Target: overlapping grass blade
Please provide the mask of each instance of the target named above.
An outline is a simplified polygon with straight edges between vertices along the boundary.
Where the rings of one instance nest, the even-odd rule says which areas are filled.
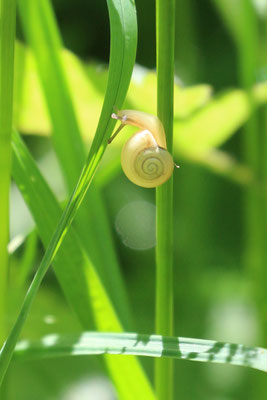
[[[101,331],[109,330],[122,331],[122,325],[94,266],[91,262],[83,248],[82,244],[74,229],[70,227],[70,230],[57,254],[53,262],[54,269],[63,290],[70,304],[79,318],[84,329],[90,329],[94,324]],[[55,226],[61,215],[61,209],[54,196],[42,177],[28,151],[18,135],[14,133],[13,140],[13,175],[35,220],[41,238],[46,248]],[[111,375],[117,388],[123,399],[142,398],[153,398],[150,386],[146,379],[141,367],[136,359],[114,359],[110,357],[105,357]],[[94,322],[90,313],[91,306],[94,316]],[[140,386],[135,385],[136,380],[140,381]]]
[[[25,298],[20,314],[10,334],[1,351],[0,358],[0,381],[2,382],[6,371],[9,364],[17,341],[31,306],[33,300],[44,276],[51,263],[54,259],[68,231],[72,221],[85,195],[106,147],[108,139],[114,127],[115,123],[110,117],[114,106],[121,108],[126,95],[135,59],[136,45],[136,21],[135,8],[133,2],[129,1],[109,0],[108,3],[111,26],[111,50],[109,76],[106,94],[95,138],[93,142],[85,165],[73,194],[58,224],[55,232],[49,243],[43,259],[39,267]]]
[[[62,213],[62,210],[55,197],[38,170],[34,161],[17,133],[14,133],[12,142],[13,150],[13,170],[12,174],[15,181],[24,198],[27,205],[35,221],[38,234],[46,248]],[[88,291],[87,274],[87,258],[81,249],[79,241],[72,228],[71,231],[67,236],[61,249],[59,249],[57,256],[53,262],[54,269],[64,293],[68,301],[72,306],[77,314],[82,326],[92,326],[93,322],[93,318],[90,314],[91,309],[90,304],[90,295]]]
[[[50,118],[52,127],[52,140],[70,194],[79,175],[85,159],[84,147],[74,108],[71,94],[69,90],[62,57],[63,53],[60,35],[51,5],[49,0],[42,0],[38,2],[34,0],[19,1],[23,26],[27,40],[33,52],[39,75],[41,79],[41,84]],[[98,272],[126,330],[130,330],[131,324],[130,313],[125,288],[123,284],[117,259],[113,246],[106,215],[101,197],[94,186],[92,185],[88,194],[85,198],[83,203],[75,220],[76,230],[83,244]],[[103,252],[103,243],[106,247]]]
[[[18,344],[15,351],[15,355],[16,359],[20,360],[79,355],[102,354],[114,354],[137,355],[153,357],[167,357],[177,359],[215,363],[230,364],[240,366],[253,368],[262,371],[267,372],[267,349],[256,347],[250,347],[240,344],[236,344],[221,342],[210,340],[185,338],[179,337],[167,337],[159,335],[145,335],[133,333],[121,333],[123,334],[109,333],[85,332],[80,335],[62,336],[64,335],[50,335],[42,338],[42,340],[37,342],[23,341]]]

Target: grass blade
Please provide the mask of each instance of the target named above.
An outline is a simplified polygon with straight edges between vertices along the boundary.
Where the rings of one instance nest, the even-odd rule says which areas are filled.
[[[129,300],[126,292],[126,288],[121,273],[119,264],[114,245],[111,231],[105,206],[101,192],[95,184],[90,187],[90,191],[84,201],[75,220],[75,228],[83,245],[89,257],[95,265],[100,278],[109,296],[111,301],[115,308],[122,325],[125,330],[133,329],[132,315],[130,311]]]
[[[240,19],[242,23],[241,38],[238,48],[239,64],[239,81],[241,86],[248,91],[250,106],[253,112],[249,119],[244,126],[243,147],[244,160],[251,169],[257,180],[261,180],[261,170],[262,166],[261,162],[262,152],[262,134],[259,122],[259,116],[256,112],[256,105],[252,93],[253,85],[255,84],[257,67],[259,62],[259,27],[256,12],[251,1],[247,0],[242,0],[240,10]],[[252,273],[252,277],[261,275],[262,268],[265,268],[264,257],[266,250],[265,239],[263,236],[265,222],[263,218],[262,203],[261,194],[262,188],[258,187],[249,187],[245,195],[245,211],[246,239],[245,246],[244,263]],[[262,297],[263,300],[265,296],[265,288],[264,286]]]
[[[74,229],[71,228],[53,262],[54,269],[65,295],[78,317],[84,329],[91,329],[94,324],[90,312],[90,306],[94,313],[95,325],[101,331],[111,330],[121,332],[122,325],[95,268],[83,248],[82,243],[75,233]],[[54,196],[45,182],[25,146],[18,135],[13,136],[13,175],[35,220],[43,245],[47,247],[55,226],[61,215],[61,209]],[[105,360],[114,383],[123,399],[143,398],[148,399],[153,399],[152,389],[138,361],[134,358],[125,358],[115,359],[109,356],[105,356]],[[135,385],[136,380],[141,385]]]
[[[13,103],[13,84],[14,62],[15,29],[16,11],[16,0],[1,0],[1,7],[0,47],[0,346],[5,338],[5,314],[7,291],[8,261],[9,223],[9,194],[11,171],[11,139],[12,125]]]
[[[40,173],[22,140],[18,134],[14,132],[12,141],[13,153],[12,175],[21,192],[35,222],[37,230],[44,247],[48,246],[50,239],[61,216],[62,210],[54,195]],[[56,258],[53,262],[53,267],[67,300],[73,307],[83,327],[84,326],[92,326],[93,320],[92,315],[90,315],[90,296],[88,292],[87,275],[88,260],[80,246],[78,238],[73,229],[71,229],[58,253]]]
[[[33,52],[41,82],[52,126],[52,140],[70,194],[79,175],[85,159],[84,148],[71,94],[68,88],[64,64],[61,39],[51,4],[49,0],[42,0],[38,2],[34,0],[20,1],[20,10],[25,34]],[[124,326],[128,330],[131,325],[131,320],[127,298],[116,256],[112,244],[106,216],[102,207],[100,197],[93,184],[90,189],[90,195],[86,196],[75,220],[75,227],[92,262],[96,266],[101,279],[104,284]],[[103,241],[105,245],[105,252],[102,246]]]
[[[18,343],[15,352],[15,358],[22,361],[30,359],[68,356],[79,355],[102,354],[115,354],[136,355],[152,357],[158,357],[215,363],[230,364],[240,366],[253,368],[261,371],[267,372],[267,349],[256,347],[250,347],[239,344],[226,343],[210,340],[197,339],[174,337],[166,337],[159,335],[145,335],[133,333],[124,333],[122,334],[110,333],[85,332],[80,335],[64,336],[55,334],[44,337],[39,342],[22,341]]]
[[[156,333],[169,336],[173,335],[173,181],[171,177],[167,182],[156,189],[157,222],[156,225],[157,239],[156,250]],[[174,47],[175,25],[175,0],[157,0],[156,7],[157,47],[157,113],[159,118],[162,122],[166,133],[167,145],[169,151],[172,155],[173,115],[174,67]],[[156,360],[155,369],[155,381],[157,397],[159,400],[172,399],[173,393],[173,365],[172,360],[167,359]]]
[[[72,102],[69,92],[62,62],[61,53],[62,43],[56,25],[52,9],[48,0],[20,0],[18,2],[21,19],[26,38],[33,51],[38,71],[45,97],[48,101],[46,102],[53,130],[53,140],[55,148],[60,149],[57,153],[69,190],[72,191],[76,183],[85,159],[85,151],[81,140],[78,123],[76,119]],[[75,166],[79,166],[78,173]],[[68,151],[71,147],[73,151]]]
[[[0,382],[2,382],[13,353],[15,346],[38,289],[46,272],[53,261],[60,246],[86,193],[107,145],[108,140],[116,122],[110,118],[114,106],[121,108],[127,92],[135,59],[136,47],[136,18],[134,5],[131,0],[121,3],[121,0],[109,0],[108,3],[111,27],[111,50],[109,76],[106,94],[95,138],[93,142],[85,165],[73,194],[70,199],[57,226],[56,230],[48,246],[44,256],[26,296],[18,318],[7,340],[1,350],[0,357]]]

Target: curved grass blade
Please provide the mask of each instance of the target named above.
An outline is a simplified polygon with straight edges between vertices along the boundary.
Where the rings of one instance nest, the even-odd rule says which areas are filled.
[[[50,239],[62,213],[61,208],[55,197],[37,167],[29,152],[18,134],[14,131],[12,139],[13,156],[12,175],[28,207],[35,222],[38,233],[45,248],[48,246]],[[71,304],[83,327],[88,326],[92,326],[93,319],[91,314],[90,301],[90,296],[88,292],[87,276],[88,260],[80,246],[78,238],[73,229],[71,229],[58,253],[56,258],[53,262],[54,270],[68,303]]]
[[[82,172],[76,187],[65,209],[34,278],[27,293],[18,318],[7,340],[1,350],[0,357],[0,382],[1,384],[11,359],[15,346],[36,294],[46,272],[54,259],[57,252],[73,220],[93,178],[94,174],[106,148],[108,139],[115,125],[115,121],[110,118],[114,106],[120,108],[124,101],[126,95],[130,80],[135,59],[137,34],[135,6],[132,0],[126,0],[122,2],[119,0],[107,0],[109,10],[111,30],[111,49],[109,74],[107,90],[96,134],[89,153],[88,158]]]
[[[25,0],[19,1],[21,18],[24,32],[33,54],[40,80],[52,127],[52,141],[58,159],[70,194],[76,183],[85,160],[85,155],[80,128],[73,100],[73,95],[80,87],[72,87],[73,94],[68,88],[66,62],[63,58],[62,43],[56,20],[50,0]],[[84,248],[95,266],[123,325],[125,330],[132,329],[131,319],[128,301],[120,270],[112,242],[104,207],[101,207],[101,197],[93,184],[90,189],[90,194],[86,196],[78,214],[75,219],[75,228]],[[90,127],[90,120],[86,127]],[[86,86],[86,82],[80,83]],[[105,247],[103,252],[103,243]]]
[[[123,325],[116,309],[98,273],[97,269],[84,249],[82,240],[72,227],[68,233],[53,262],[54,270],[65,295],[80,321],[84,330],[94,329],[94,325],[100,331],[112,330],[118,332],[123,332]],[[21,191],[35,221],[41,239],[45,247],[48,245],[50,238],[62,212],[59,204],[40,173],[28,151],[18,134],[14,134],[12,143],[13,149],[13,176]],[[146,377],[138,360],[134,357],[128,358],[122,357],[115,359],[109,355],[105,355],[105,361],[108,367],[108,371],[122,399],[130,400],[135,399],[154,399],[150,383]],[[92,307],[93,317],[90,313]],[[137,380],[140,385],[135,385]]]
[[[117,354],[133,355],[155,357],[167,357],[177,359],[215,363],[229,364],[251,368],[262,371],[267,372],[267,349],[256,347],[250,347],[240,344],[236,344],[221,342],[210,340],[185,338],[179,337],[169,337],[158,335],[145,335],[133,333],[120,333],[122,334],[110,333],[85,332],[80,335],[63,336],[54,334],[42,338],[42,340],[37,342],[32,342],[25,340],[18,343],[16,347],[15,354],[16,359],[25,360],[31,359],[79,355],[102,354]]]
[[[68,90],[64,63],[61,50],[62,44],[50,0],[27,0],[19,3],[24,30],[28,42],[32,48],[51,122],[53,133],[52,137],[55,150],[59,160],[69,189],[72,189],[80,172],[84,157],[80,150],[83,146],[79,128],[73,106],[72,95]],[[92,186],[90,192],[79,211],[78,215],[75,221],[75,229],[79,237],[79,241],[85,250],[96,269],[96,275],[90,274],[89,293],[92,303],[97,328],[102,331],[108,325],[115,330],[121,331],[123,326],[127,329],[129,317],[126,298],[114,253],[110,241],[108,229],[103,212],[100,195]],[[112,377],[119,393],[123,394],[123,398],[130,398],[125,387],[131,388],[131,396],[140,397],[142,392],[138,388],[134,388],[132,382],[136,379],[146,387],[145,376],[137,361],[124,359],[117,362],[113,359],[105,357]],[[71,302],[78,315],[89,313],[86,308],[75,297],[71,287],[64,284],[64,291],[72,292]],[[55,261],[58,261],[59,255],[63,258],[66,247],[65,241]],[[64,270],[57,273],[60,282],[64,282]],[[109,300],[99,283],[99,277],[109,295]],[[131,368],[132,373],[121,379],[127,368]],[[75,266],[69,266],[65,273],[69,276]],[[35,214],[35,219],[38,226],[42,218]],[[91,328],[82,319],[84,329]],[[112,309],[112,303],[115,307],[116,315]],[[67,253],[71,243],[68,240]],[[97,294],[96,286],[98,289],[98,299],[96,302]],[[146,398],[151,395],[146,392]],[[98,300],[98,306],[94,306]],[[85,288],[80,286],[81,290]]]

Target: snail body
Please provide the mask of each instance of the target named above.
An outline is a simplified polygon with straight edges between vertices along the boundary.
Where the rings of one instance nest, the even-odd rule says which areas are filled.
[[[121,166],[127,178],[137,185],[148,188],[156,187],[167,181],[172,175],[174,167],[174,163],[171,155],[167,150],[165,133],[163,126],[158,118],[152,115],[143,112],[131,110],[123,110],[111,115],[112,117],[121,121],[121,125],[110,140],[110,142],[125,125],[132,125],[137,126],[143,130],[136,133],[126,142],[122,150],[121,157]]]

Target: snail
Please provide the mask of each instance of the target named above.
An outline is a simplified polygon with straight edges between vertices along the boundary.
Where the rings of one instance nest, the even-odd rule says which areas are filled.
[[[134,134],[125,144],[122,150],[121,157],[121,164],[124,172],[128,179],[137,185],[148,188],[156,187],[167,181],[172,175],[174,167],[174,162],[171,155],[167,150],[165,131],[161,122],[157,117],[140,111],[130,110],[122,110],[115,113],[110,117],[121,121],[121,125],[110,139],[108,143],[112,141],[125,125],[132,125],[141,128],[142,130]]]

